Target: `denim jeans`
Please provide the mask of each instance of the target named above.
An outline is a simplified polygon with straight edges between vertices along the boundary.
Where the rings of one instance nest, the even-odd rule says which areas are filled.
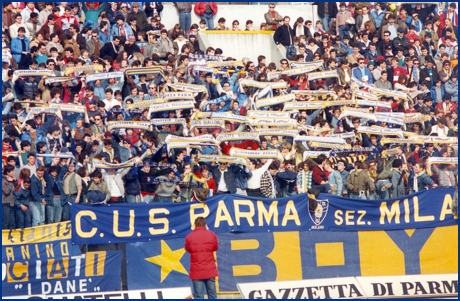
[[[312,189],[319,190],[321,192],[326,193],[330,193],[328,192],[332,189],[331,188],[329,184],[322,184],[320,185],[312,184]]]
[[[2,104],[2,115],[6,115],[9,114],[13,105],[13,102],[7,102],[6,104]]]
[[[196,280],[192,280],[193,285],[194,297],[196,299],[204,299],[204,291],[206,287],[206,290],[208,295],[208,299],[217,299],[215,280],[215,278],[209,278],[211,279]]]
[[[203,16],[201,16],[201,20],[205,20],[206,21],[206,25],[209,30],[213,30],[214,28],[213,15],[212,13],[210,14],[203,14]]]
[[[32,226],[32,222],[31,209],[29,208],[25,211],[22,210],[21,207],[16,207],[16,228],[21,229],[28,228]]]
[[[15,216],[14,212],[15,207],[12,207],[8,204],[2,204],[2,229],[5,230],[14,229],[15,227]]]
[[[324,14],[324,16],[325,17],[321,18],[321,21],[323,25],[323,29],[327,32],[330,26],[330,22],[332,19],[331,20],[329,14]],[[327,3],[326,4],[327,6]]]
[[[128,203],[136,203],[136,199],[137,195],[131,195],[127,194],[125,200]]]
[[[61,222],[62,218],[62,214],[63,208],[61,202],[61,198],[53,198],[52,203],[48,205],[47,203],[46,207],[47,213],[48,223],[54,223]],[[63,196],[61,197],[66,197],[64,196]]]
[[[236,194],[241,195],[247,196],[248,195],[246,189],[243,190],[243,189],[237,187],[237,189]]]
[[[76,196],[77,195],[72,195],[74,196],[65,196],[65,202],[62,203],[64,203],[62,206],[62,221],[66,221],[70,220],[70,207],[69,203],[74,204],[75,204]],[[81,198],[80,199],[81,201]]]
[[[385,199],[389,199],[389,191],[387,188],[385,191],[381,191],[382,186],[385,184],[387,184],[391,182],[388,180],[380,180],[375,183],[376,189],[376,193],[379,195],[380,199],[384,200]]]
[[[149,203],[153,202],[155,195],[146,195],[144,196],[143,197],[143,201],[147,203]]]
[[[338,34],[343,40],[344,32],[344,26],[342,25],[343,26],[338,26]]]
[[[356,193],[354,192],[350,192],[350,198],[355,199],[368,199],[365,194],[359,193],[361,192]]]
[[[179,20],[181,29],[185,32],[189,30],[191,25],[191,12],[189,11],[183,11],[179,13]]]
[[[29,209],[30,207],[32,218],[32,227],[42,225],[44,225],[45,215],[45,205],[40,202],[30,202]]]

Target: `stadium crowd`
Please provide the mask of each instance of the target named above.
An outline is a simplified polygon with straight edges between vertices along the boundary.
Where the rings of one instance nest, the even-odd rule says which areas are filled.
[[[240,29],[238,19],[228,27],[223,16],[213,23],[219,6],[215,3],[174,3],[179,13],[179,23],[172,28],[164,28],[161,18],[162,2],[4,2],[2,16],[2,229],[22,228],[70,219],[69,206],[76,203],[173,202],[203,201],[202,194],[232,194],[274,198],[309,192],[372,200],[394,198],[428,188],[457,186],[458,71],[457,16],[456,3],[395,4],[391,3],[314,3],[321,20],[314,23],[299,16],[282,17],[271,3],[260,27],[249,20],[240,20],[245,26]],[[279,62],[268,62],[263,52],[256,59],[227,57],[218,44],[201,50],[198,40],[201,31],[212,30],[274,30],[273,39],[278,48],[286,46],[286,57]],[[191,10],[202,18],[199,24],[191,24]]]

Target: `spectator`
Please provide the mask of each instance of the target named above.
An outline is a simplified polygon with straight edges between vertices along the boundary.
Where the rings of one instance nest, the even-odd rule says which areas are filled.
[[[269,11],[263,15],[266,21],[267,30],[268,29],[275,31],[277,30],[278,26],[280,26],[282,21],[284,20],[282,16],[276,11],[275,10],[275,4],[270,2],[269,7]],[[261,30],[265,30],[263,29],[262,28],[262,24],[261,26]]]

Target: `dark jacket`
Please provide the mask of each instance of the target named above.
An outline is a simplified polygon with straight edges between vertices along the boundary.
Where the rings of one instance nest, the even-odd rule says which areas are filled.
[[[2,178],[2,204],[9,204],[11,208],[12,207],[14,206],[14,201],[13,192],[15,187],[17,183],[17,181],[9,181],[5,175],[3,175]]]
[[[30,187],[31,193],[31,201],[34,202],[40,202],[44,199],[46,199],[46,194],[42,193],[43,189],[42,183],[40,179],[35,175],[33,175],[31,179],[31,189]],[[46,188],[45,191],[46,193]]]
[[[54,197],[53,187],[55,183],[56,184],[60,192],[60,196],[65,196],[64,187],[63,188],[64,182],[64,176],[68,169],[68,165],[64,165],[60,170],[56,178],[53,178],[49,173],[45,173],[44,177],[46,182],[46,196],[47,200],[51,203]]]
[[[168,175],[172,170],[169,168],[165,168],[167,169],[155,170],[151,169],[149,173],[147,173],[141,169],[141,170],[138,171],[138,177],[142,193],[143,192],[155,192],[156,190],[157,185],[150,182],[148,180],[149,177],[155,177],[164,175]]]
[[[134,166],[126,175],[124,178],[125,193],[131,195],[139,195],[140,193],[140,184],[138,178],[138,167]]]
[[[193,232],[186,236],[185,243],[185,249],[190,255],[190,279],[195,280],[210,279],[218,276],[218,273],[214,257],[214,252],[218,250],[218,240],[216,235],[212,232],[206,229],[206,227],[195,227]]]
[[[297,173],[288,170],[286,171],[278,172],[276,175],[275,180],[278,184],[277,186],[281,188],[281,189],[285,189],[286,187],[286,192],[290,193],[294,192],[294,188],[296,184]]]
[[[287,26],[283,25],[279,27],[278,27],[273,37],[274,41],[277,45],[280,44],[286,47],[290,45],[291,45],[291,41],[293,44],[293,40],[295,36],[295,33],[291,26]]]
[[[423,68],[425,69],[420,70],[420,76],[419,83],[422,84],[426,77],[431,77],[429,73],[427,68]],[[435,65],[432,69],[432,73],[433,83],[434,83],[439,80],[440,80],[439,74],[435,67]],[[431,89],[432,86],[430,81],[428,81],[428,89]]]
[[[318,6],[317,11],[320,18],[324,18],[325,12],[325,5],[328,5],[328,14],[330,18],[335,18],[338,12],[337,5],[335,2],[326,2],[328,3],[322,2],[314,2],[313,5],[317,5]]]
[[[31,194],[30,193],[30,187],[29,189],[25,189],[21,187],[18,192],[13,192],[14,196],[14,202],[15,206],[19,207],[22,205],[29,207],[30,203]]]
[[[358,14],[355,18],[355,28],[356,32],[359,32],[363,21],[363,16],[362,14]],[[373,23],[374,26],[376,26],[375,20],[374,19],[370,12],[368,13],[369,19],[369,21]]]
[[[393,54],[396,54],[398,49],[402,48],[403,49],[403,53],[404,55],[408,55],[408,50],[410,47],[410,41],[405,37],[404,36],[401,40],[399,37],[395,37],[392,42],[393,44]]]
[[[154,11],[153,8],[150,7],[151,2],[145,2],[145,14],[149,17],[153,16]],[[155,7],[159,15],[162,11],[164,7],[162,3],[162,2],[153,2],[154,3],[155,3]]]
[[[115,51],[112,45],[112,42],[108,42],[110,43],[106,43],[100,50],[100,56],[101,58],[107,55],[108,56],[112,57],[115,61],[116,57],[117,59],[118,53],[119,52],[115,52]],[[118,45],[117,50],[118,51],[120,49]]]
[[[133,15],[136,18],[137,22],[137,28],[138,26],[139,30],[143,30],[145,28],[149,25],[147,21],[147,17],[145,12],[140,10],[136,13],[132,12],[128,14],[127,18],[128,22]]]
[[[236,194],[236,178],[235,180],[236,175],[240,168],[239,167],[234,165],[231,165],[227,167],[227,171],[224,172],[224,179],[227,187],[231,194]],[[216,186],[218,187],[221,179],[221,172],[218,166],[210,166],[210,170],[216,182]]]

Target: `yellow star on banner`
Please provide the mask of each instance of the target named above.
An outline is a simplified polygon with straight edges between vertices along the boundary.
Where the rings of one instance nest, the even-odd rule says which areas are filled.
[[[172,251],[168,245],[164,240],[161,240],[161,254],[153,257],[146,258],[144,259],[161,267],[161,284],[165,280],[171,271],[176,271],[183,274],[188,275],[188,273],[184,267],[181,263],[180,260],[184,254],[186,252],[184,248]]]

